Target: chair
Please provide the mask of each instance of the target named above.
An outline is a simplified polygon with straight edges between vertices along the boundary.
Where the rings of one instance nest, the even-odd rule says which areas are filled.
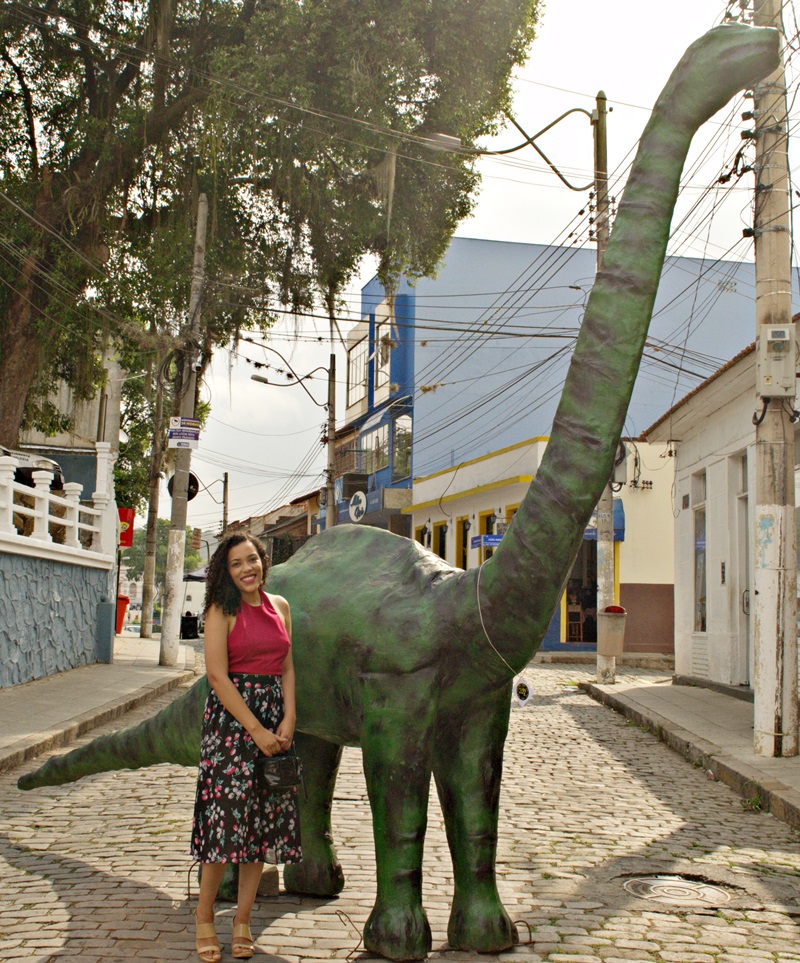
[[[582,623],[582,611],[580,605],[567,605],[567,642],[583,642]]]

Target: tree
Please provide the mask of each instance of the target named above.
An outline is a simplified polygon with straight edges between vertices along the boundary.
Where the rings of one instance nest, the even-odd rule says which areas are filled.
[[[124,562],[129,580],[136,581],[142,577],[144,569],[145,547],[146,532],[141,528],[137,528],[134,533],[132,546],[124,550]],[[169,530],[169,519],[159,518],[157,527],[156,582],[162,585],[166,567],[167,542]],[[191,527],[187,526],[184,571],[191,572],[202,566],[204,560],[200,553],[191,548]]]
[[[108,293],[131,252],[139,256],[155,228],[193,218],[193,199],[202,188],[213,198],[210,252],[236,249],[240,268],[209,275],[224,308],[213,323],[209,345],[279,298],[297,308],[314,288],[337,291],[365,251],[379,254],[383,276],[429,273],[444,251],[455,224],[469,211],[476,178],[469,158],[452,156],[446,164],[420,163],[424,151],[413,138],[441,129],[471,139],[493,129],[509,99],[509,75],[532,41],[538,0],[308,0],[221,0],[213,4],[167,0],[122,6],[109,0],[7,3],[0,14],[0,89],[5,107],[0,123],[0,442],[15,445],[23,420],[47,428],[58,415],[47,404],[47,390],[60,378],[82,395],[91,395],[98,380],[97,349],[109,336],[153,349],[143,318],[109,308]],[[160,278],[177,299],[187,273],[183,260],[167,255]],[[239,227],[214,246],[215,224]]]

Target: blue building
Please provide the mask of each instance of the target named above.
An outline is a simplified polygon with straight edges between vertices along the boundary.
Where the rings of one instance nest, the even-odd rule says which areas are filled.
[[[350,499],[357,492],[362,521],[410,535],[400,515],[413,477],[427,476],[535,436],[548,436],[595,273],[595,252],[591,249],[454,238],[437,275],[411,284],[403,278],[392,303],[376,277],[362,288],[362,318],[348,334],[348,368],[345,428],[338,433],[339,459],[337,494],[339,522],[350,522]],[[665,265],[650,331],[624,432],[633,437],[753,339],[754,272],[750,263],[669,257]]]

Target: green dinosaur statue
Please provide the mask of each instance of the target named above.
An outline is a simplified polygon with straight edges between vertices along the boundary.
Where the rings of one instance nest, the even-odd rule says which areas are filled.
[[[424,959],[432,941],[422,902],[422,860],[431,773],[442,805],[454,869],[454,894],[447,939],[454,948],[493,953],[511,947],[517,934],[496,893],[495,864],[500,784],[513,675],[527,665],[543,635],[562,592],[589,517],[609,477],[638,367],[660,276],[682,168],[693,133],[741,88],[753,85],[779,64],[777,31],[734,24],[713,29],[688,49],[659,99],[641,141],[602,266],[592,291],[566,384],[540,470],[496,553],[480,570],[456,571],[411,541],[377,529],[346,524],[316,537],[288,562],[271,570],[270,588],[292,603],[298,702],[298,750],[304,762],[309,796],[301,802],[303,862],[284,869],[287,890],[318,895],[338,894],[344,883],[331,836],[330,811],[342,745],[361,746],[373,821],[377,866],[377,900],[364,929],[366,949],[394,960]],[[160,763],[197,764],[205,679],[185,696],[142,725],[54,758],[18,783],[24,789],[67,782],[91,773]]]

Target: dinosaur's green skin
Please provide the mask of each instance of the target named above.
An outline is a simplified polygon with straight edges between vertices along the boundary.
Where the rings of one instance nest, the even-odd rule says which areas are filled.
[[[512,672],[525,666],[539,644],[564,585],[590,515],[608,478],[638,367],[660,275],[682,168],[693,132],[739,90],[758,81],[778,64],[778,32],[733,25],[714,29],[689,48],[658,101],[642,140],[600,273],[593,288],[568,378],[541,468],[502,543],[481,573],[480,602],[485,625],[503,660],[488,644],[477,613],[478,572],[454,570],[410,541],[369,527],[343,526],[314,538],[289,562],[272,570],[270,588],[290,599],[293,614],[298,703],[298,749],[305,765],[310,800],[301,804],[303,863],[286,867],[285,882],[289,890],[322,895],[338,893],[344,883],[330,834],[330,805],[342,745],[361,745],[374,826],[378,894],[363,935],[367,949],[395,960],[424,958],[432,943],[421,902],[421,866],[431,772],[442,804],[454,868],[454,897],[447,938],[453,947],[493,953],[513,945],[515,931],[498,897],[494,870],[503,746],[508,726]],[[146,725],[57,757],[18,783],[23,788],[66,782],[91,772],[170,761],[188,765],[197,763],[199,722],[206,690],[204,681]],[[168,743],[164,740],[191,731],[191,738]]]

